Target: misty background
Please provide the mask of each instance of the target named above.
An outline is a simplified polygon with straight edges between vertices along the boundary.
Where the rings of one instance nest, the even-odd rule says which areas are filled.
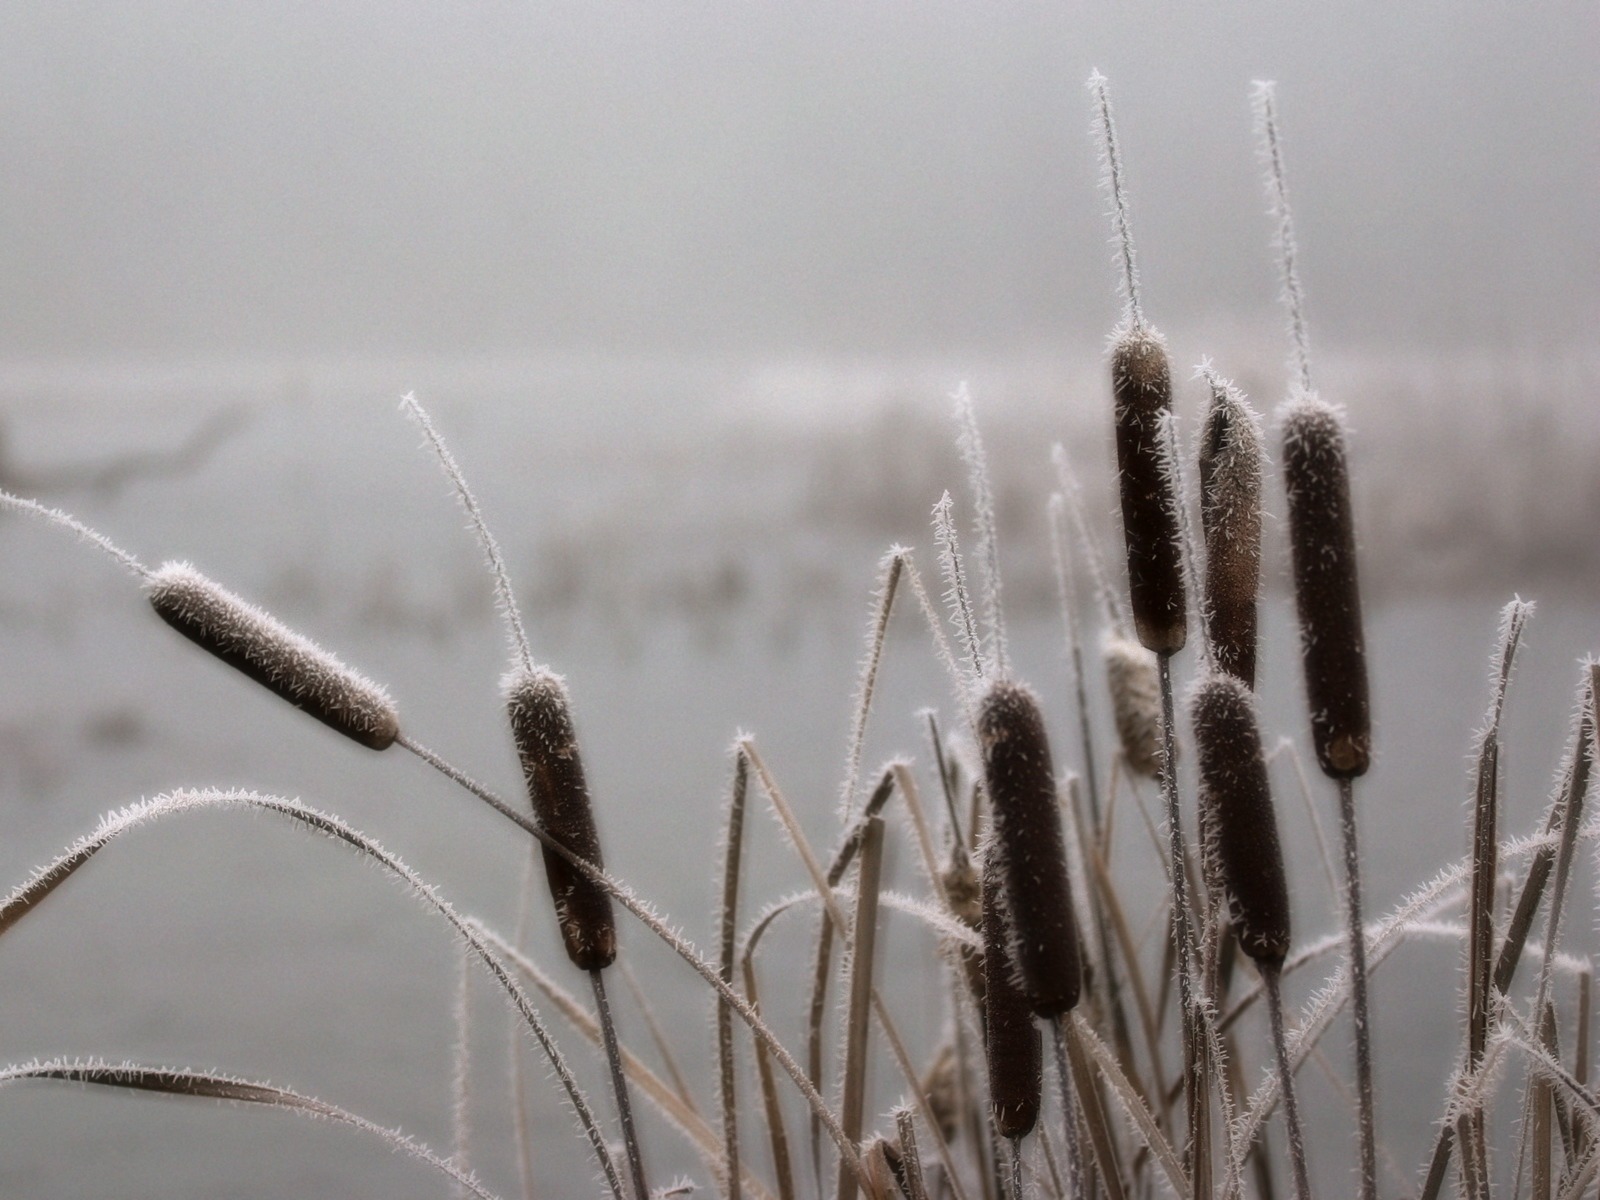
[[[521,787],[496,688],[505,648],[481,564],[448,487],[395,402],[415,390],[461,462],[504,549],[537,653],[568,674],[610,865],[705,942],[713,909],[711,852],[734,731],[753,730],[819,844],[827,845],[869,596],[884,548],[906,542],[937,592],[928,510],[947,487],[970,520],[949,395],[968,382],[994,470],[1015,662],[1040,690],[1054,729],[1074,719],[1045,513],[1061,441],[1103,547],[1117,536],[1103,349],[1119,303],[1084,80],[1097,67],[1112,81],[1148,315],[1169,337],[1187,438],[1207,398],[1188,370],[1207,355],[1268,415],[1285,391],[1287,346],[1248,97],[1253,79],[1276,78],[1319,387],[1348,408],[1380,740],[1368,796],[1367,894],[1376,913],[1464,848],[1462,758],[1487,696],[1482,678],[1499,606],[1515,589],[1542,602],[1508,717],[1506,830],[1531,827],[1562,746],[1576,656],[1599,648],[1600,327],[1600,11],[1591,3],[758,3],[123,2],[0,5],[0,487],[65,507],[152,564],[183,557],[390,686],[415,734],[511,795]],[[63,1052],[206,1066],[293,1085],[448,1148],[455,948],[368,871],[267,823],[226,815],[185,819],[109,851],[0,946],[0,1062]],[[251,786],[332,809],[392,847],[466,910],[510,930],[525,853],[495,818],[404,757],[359,751],[172,637],[117,568],[43,524],[0,513],[0,881],[18,881],[115,806],[180,785]],[[438,1194],[432,1178],[348,1132],[213,1108],[22,1084],[0,1092],[0,1191],[31,1196],[252,1194]],[[1379,1049],[1390,1149],[1406,1168],[1423,1152],[1452,1059],[1456,950],[1440,944],[1391,976]],[[950,688],[909,605],[894,619],[865,763],[925,752],[924,706],[952,711]],[[1280,527],[1268,522],[1262,700],[1273,735],[1305,736]],[[498,999],[478,994],[479,1164],[498,1190],[516,1189],[499,1074],[506,1046]],[[695,1068],[705,996],[632,928],[624,942]],[[1299,927],[1312,937],[1336,924],[1302,808],[1285,817]],[[535,1087],[553,1194],[574,1194],[589,1171],[558,1102]],[[750,864],[753,904],[805,881],[764,826]],[[947,1014],[910,973],[898,1007],[912,1033],[936,1034]],[[653,1162],[709,1177],[659,1129],[646,1133]],[[1332,1124],[1313,1154],[1340,1181],[1346,1131]],[[541,911],[530,928],[540,961],[561,962]]]

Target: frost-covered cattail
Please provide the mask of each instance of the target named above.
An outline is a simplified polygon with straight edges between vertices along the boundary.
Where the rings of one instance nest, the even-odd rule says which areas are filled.
[[[1223,380],[1211,378],[1212,400],[1203,430],[1199,458],[1202,529],[1205,546],[1204,608],[1217,665],[1253,688],[1255,680],[1257,637],[1257,602],[1260,574],[1262,442],[1258,419],[1235,388]]]
[[[1036,1015],[1054,1018],[1072,1009],[1079,999],[1082,973],[1053,767],[1042,715],[1033,693],[1024,686],[1004,680],[992,684],[981,699],[976,726],[983,756],[985,784],[994,817],[990,853],[1002,875],[1013,940],[1012,949],[1022,987]]]
[[[1163,455],[1161,427],[1163,414],[1170,412],[1172,397],[1170,368],[1163,339],[1150,326],[1136,326],[1120,335],[1113,344],[1111,365],[1121,505],[1127,553],[1130,603],[1139,642],[1157,654],[1169,654],[1182,648],[1186,639],[1186,602],[1176,501]]]
[[[982,884],[983,973],[985,978],[984,1027],[990,1098],[995,1129],[1001,1136],[1015,1140],[1029,1134],[1038,1120],[1042,1090],[1042,1051],[1039,1031],[1035,1025],[1027,996],[1020,990],[1010,952],[1010,933],[1003,900],[1004,885],[999,868],[999,856],[991,852],[985,856]]]
[[[543,828],[574,854],[597,867],[602,866],[599,841],[563,678],[544,668],[514,670],[503,685],[513,736],[536,817]],[[589,972],[604,969],[616,958],[617,940],[612,901],[605,890],[548,847],[542,851],[565,950],[574,965]]]
[[[1136,641],[1109,632],[1103,643],[1103,655],[1114,721],[1123,755],[1129,769],[1148,778],[1155,778],[1160,771],[1162,746],[1160,685],[1157,657]]]
[[[1189,699],[1194,733],[1207,856],[1211,859],[1226,899],[1229,920],[1241,948],[1259,963],[1281,964],[1289,949],[1290,927],[1288,891],[1252,691],[1234,675],[1219,671],[1207,674],[1196,683]]]
[[[383,688],[356,672],[310,640],[288,629],[272,616],[220,586],[186,563],[169,562],[147,576],[145,590],[157,614],[175,629],[223,661],[341,733],[370,748],[382,750],[394,742],[399,733],[397,709]]]
[[[1323,773],[1338,780],[1361,776],[1369,767],[1371,744],[1368,686],[1343,422],[1340,411],[1308,394],[1285,404],[1279,413],[1283,442],[1283,471],[1288,503],[1288,521],[1306,688],[1316,754]]]

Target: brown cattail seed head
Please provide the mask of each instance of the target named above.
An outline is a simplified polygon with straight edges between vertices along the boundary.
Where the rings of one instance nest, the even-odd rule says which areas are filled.
[[[187,563],[168,562],[151,575],[144,586],[156,613],[175,629],[223,661],[341,733],[372,749],[385,749],[398,737],[398,715],[392,701],[382,687],[366,679],[310,640],[286,628],[273,617],[210,580]]]
[[[1186,639],[1186,605],[1177,508],[1162,446],[1161,416],[1171,410],[1172,392],[1170,369],[1164,343],[1155,330],[1141,326],[1119,336],[1113,345],[1111,366],[1122,513],[1127,553],[1130,601],[1138,639],[1147,648],[1161,655],[1181,649]]]
[[[1288,521],[1306,688],[1316,755],[1323,773],[1337,779],[1360,777],[1369,767],[1371,738],[1368,687],[1343,423],[1340,412],[1310,395],[1287,403],[1280,412],[1283,441],[1283,471],[1288,503]]]
[[[984,1027],[990,1098],[995,1129],[1002,1137],[1017,1139],[1031,1132],[1039,1115],[1042,1087],[1042,1052],[1039,1031],[1035,1025],[1027,996],[1020,990],[1010,952],[1010,938],[1002,894],[1004,886],[998,866],[998,854],[987,854],[983,874],[982,902],[983,970],[985,980]]]
[[[1260,576],[1262,441],[1257,419],[1235,389],[1214,383],[1212,403],[1203,429],[1199,461],[1202,527],[1205,549],[1205,613],[1218,666],[1253,688],[1255,681],[1257,637],[1257,600]]]
[[[1109,633],[1103,642],[1103,653],[1114,721],[1123,755],[1129,770],[1151,779],[1159,774],[1162,750],[1159,668],[1156,656],[1138,643],[1124,637]]]
[[[1198,761],[1199,795],[1207,854],[1226,900],[1230,923],[1242,949],[1261,965],[1281,965],[1288,951],[1290,938],[1289,897],[1252,691],[1237,677],[1218,671],[1200,678],[1190,695],[1190,708]]]
[[[935,1056],[919,1080],[919,1088],[926,1100],[939,1134],[947,1144],[953,1143],[960,1131],[962,1122],[962,1093],[960,1064],[954,1041],[947,1040],[941,1043]]]
[[[1022,986],[1036,1015],[1052,1018],[1072,1009],[1080,998],[1081,968],[1054,773],[1042,715],[1033,693],[1021,685],[1001,680],[991,685],[980,703],[976,726],[983,757],[985,784],[994,818],[990,851],[1002,876],[1012,936],[1012,950]]]
[[[573,853],[596,867],[602,867],[599,841],[570,712],[570,704],[563,678],[543,668],[514,671],[503,683],[511,727],[535,815],[542,828]],[[614,915],[609,893],[547,846],[542,853],[564,945],[570,960],[582,970],[600,970],[614,961],[617,943]]]

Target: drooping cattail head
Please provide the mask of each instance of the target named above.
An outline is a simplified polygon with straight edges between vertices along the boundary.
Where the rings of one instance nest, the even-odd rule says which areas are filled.
[[[223,661],[326,724],[363,745],[381,750],[393,743],[399,732],[397,710],[385,690],[350,668],[310,640],[291,631],[266,612],[216,584],[187,563],[168,562],[147,577],[144,588],[157,614],[175,629]]]
[[[1340,411],[1308,394],[1285,404],[1279,413],[1283,442],[1282,466],[1288,502],[1288,521],[1306,688],[1316,754],[1323,773],[1337,779],[1360,777],[1370,764],[1371,734],[1367,677],[1343,421]]]
[[[536,818],[544,829],[575,855],[598,867],[602,866],[599,842],[563,679],[546,668],[516,669],[502,683],[514,739]],[[582,970],[600,970],[613,962],[618,944],[611,898],[601,886],[577,870],[558,853],[545,846],[543,855],[564,947],[571,961]]]
[[[1205,850],[1226,899],[1229,921],[1242,949],[1262,965],[1281,965],[1288,951],[1290,938],[1289,897],[1252,691],[1236,676],[1216,670],[1198,680],[1189,698],[1196,748]]]
[[[1155,778],[1160,772],[1162,747],[1159,672],[1156,656],[1140,644],[1114,633],[1108,633],[1103,643],[1103,653],[1114,721],[1123,755],[1129,769],[1148,778]]]
[[[1019,1139],[1031,1131],[1039,1116],[1042,1088],[1042,1051],[1039,1031],[1034,1023],[1027,996],[1020,989],[1010,950],[1011,937],[1003,898],[1004,884],[992,845],[986,857],[982,880],[982,918],[984,993],[983,1016],[990,1099],[995,1129],[1003,1138]]]
[[[993,834],[989,850],[1003,879],[1013,953],[1023,990],[1035,1014],[1052,1018],[1073,1009],[1080,997],[1081,965],[1054,773],[1042,714],[1031,690],[1003,679],[990,685],[979,704],[977,730],[983,756],[985,785],[993,814]]]
[[[1171,410],[1172,392],[1170,369],[1164,342],[1152,328],[1143,325],[1124,333],[1113,342],[1111,366],[1121,505],[1127,553],[1130,603],[1139,642],[1160,655],[1180,650],[1186,641],[1186,604],[1177,503],[1163,458],[1161,416]]]
[[[1255,682],[1261,527],[1261,483],[1264,454],[1258,419],[1235,388],[1221,380],[1212,379],[1212,401],[1203,430],[1199,459],[1202,528],[1205,547],[1205,614],[1218,666],[1253,687]]]

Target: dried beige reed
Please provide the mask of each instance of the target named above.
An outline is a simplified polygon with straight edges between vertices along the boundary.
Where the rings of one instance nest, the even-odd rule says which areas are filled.
[[[1322,771],[1333,779],[1352,779],[1365,773],[1371,762],[1371,732],[1367,675],[1343,416],[1337,409],[1308,393],[1282,405],[1278,418],[1282,430],[1283,472],[1288,504],[1288,522],[1305,682],[1315,750]]]
[[[1116,731],[1126,766],[1134,773],[1150,779],[1160,774],[1162,753],[1162,715],[1157,657],[1134,640],[1108,632],[1103,641],[1102,650]]]
[[[1131,609],[1138,641],[1156,654],[1170,654],[1182,648],[1186,640],[1186,602],[1178,511],[1161,447],[1161,416],[1171,410],[1172,389],[1170,368],[1164,342],[1151,326],[1136,326],[1118,333],[1113,344],[1111,362],[1115,430]]]
[[[1207,371],[1212,398],[1202,433],[1198,459],[1205,566],[1203,586],[1204,612],[1217,665],[1253,688],[1255,682],[1257,647],[1257,599],[1259,590],[1262,511],[1261,485],[1264,454],[1259,420],[1234,385]]]
[[[1082,971],[1054,772],[1042,714],[1033,692],[1018,683],[1002,681],[991,684],[980,702],[977,727],[994,827],[991,849],[1003,878],[1019,979],[1036,1015],[1054,1017],[1071,1010],[1079,1000]]]
[[[535,668],[532,672],[516,670],[502,683],[511,727],[534,812],[542,828],[575,855],[600,869],[602,865],[599,842],[564,680],[546,668]],[[592,973],[612,964],[618,947],[612,901],[604,889],[550,849],[544,848],[546,871],[566,953],[575,966]]]
[[[1038,1120],[1042,1094],[1042,1050],[1039,1030],[1035,1025],[1027,996],[1019,986],[1010,952],[1010,935],[1003,897],[1004,886],[998,854],[986,854],[982,880],[982,916],[984,993],[983,1014],[990,1101],[995,1130],[1004,1138],[1017,1140],[1031,1132]]]
[[[317,719],[363,745],[380,750],[392,745],[399,733],[397,710],[386,692],[310,640],[288,629],[266,612],[220,586],[186,563],[168,562],[145,579],[145,591],[156,613],[168,624],[206,650]]]

